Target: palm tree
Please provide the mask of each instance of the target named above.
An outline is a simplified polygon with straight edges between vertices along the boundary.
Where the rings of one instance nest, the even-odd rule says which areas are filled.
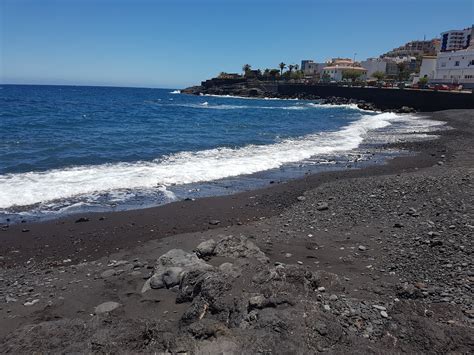
[[[299,67],[298,63],[297,65],[296,63],[294,66],[295,71],[298,71]]]
[[[280,72],[281,77],[283,74],[283,70],[285,69],[286,65],[284,62],[282,62],[279,64]]]
[[[271,69],[269,74],[272,79],[275,80],[276,80],[279,75],[280,71],[276,69]]]
[[[251,65],[247,64],[245,64],[242,68],[242,69],[245,75],[248,71],[252,70],[251,69]]]
[[[292,64],[288,65],[288,68],[291,75],[292,71],[292,70],[296,67]]]

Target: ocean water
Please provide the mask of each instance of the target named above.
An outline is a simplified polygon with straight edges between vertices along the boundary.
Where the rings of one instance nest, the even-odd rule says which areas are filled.
[[[48,218],[74,212],[101,211],[147,207],[181,199],[235,192],[302,175],[306,172],[351,166],[359,166],[374,159],[373,148],[382,143],[404,139],[424,139],[427,132],[440,128],[441,124],[418,116],[363,111],[352,105],[334,106],[305,101],[182,95],[178,90],[98,87],[2,85],[0,89],[0,222],[17,218]]]

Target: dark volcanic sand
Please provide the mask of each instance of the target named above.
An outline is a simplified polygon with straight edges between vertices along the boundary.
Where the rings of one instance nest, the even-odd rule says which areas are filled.
[[[473,350],[472,235],[474,226],[472,173],[474,164],[473,153],[474,112],[466,110],[435,112],[431,118],[445,121],[455,129],[441,132],[438,140],[396,145],[419,153],[414,156],[393,159],[387,165],[347,171],[323,173],[249,192],[234,195],[179,202],[145,210],[75,216],[50,222],[13,225],[0,232],[0,315],[0,352],[147,352],[158,351],[219,352],[353,352],[468,352]],[[176,304],[177,289],[159,289],[141,293],[142,286],[151,273],[156,259],[171,249],[180,248],[190,252],[202,241],[230,235],[249,237],[270,260],[267,264],[243,255],[213,256],[208,262],[216,267],[229,261],[239,269],[240,277],[224,275],[216,270],[194,289],[192,300]],[[118,302],[122,306],[109,313],[94,315],[94,307],[106,301]],[[89,221],[75,223],[82,216]],[[124,260],[115,266],[112,260]]]

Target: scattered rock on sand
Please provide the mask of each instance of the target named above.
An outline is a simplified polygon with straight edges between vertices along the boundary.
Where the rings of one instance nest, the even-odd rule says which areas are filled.
[[[100,278],[108,278],[115,275],[115,270],[111,269],[110,269],[103,271],[100,276],[102,277]]]
[[[236,278],[240,276],[241,275],[241,271],[240,268],[231,263],[227,262],[225,263],[224,263],[219,266],[219,270],[228,275],[234,278]]]
[[[316,208],[319,212],[320,211],[328,210],[329,206],[328,203],[324,202],[321,202],[317,204]]]
[[[39,302],[41,300],[37,299],[33,299],[35,300],[25,302],[24,305],[25,306],[32,306]]]
[[[214,267],[208,264],[193,253],[186,252],[180,249],[172,249],[158,259],[154,269],[154,273],[150,279],[146,281],[142,289],[142,292],[146,292],[151,288],[159,288],[170,287],[179,284],[185,272],[197,270],[202,271],[212,270]]]
[[[95,307],[94,312],[96,314],[100,314],[112,312],[114,310],[120,307],[122,305],[121,304],[116,302],[110,301],[106,302],[105,302]]]
[[[199,257],[204,258],[212,256],[214,252],[215,247],[217,243],[212,239],[210,239],[199,244],[196,248],[196,253]]]
[[[230,235],[225,237],[218,241],[214,249],[214,254],[218,256],[238,258],[253,258],[263,263],[267,263],[269,260],[267,256],[261,251],[259,247],[245,236],[234,236]]]

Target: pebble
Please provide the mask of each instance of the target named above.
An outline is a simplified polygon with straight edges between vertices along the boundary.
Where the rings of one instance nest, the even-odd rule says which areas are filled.
[[[317,288],[318,292],[325,292],[326,291],[325,287],[321,287],[323,286]]]
[[[380,314],[383,318],[388,318],[388,315],[386,311],[381,311]]]
[[[317,207],[316,205],[316,210],[321,211],[328,210],[329,206],[328,203],[324,202],[320,202],[322,203],[318,203]]]
[[[101,278],[108,278],[115,275],[115,270],[111,269],[108,269],[101,273]]]
[[[6,303],[10,303],[18,301],[17,300],[17,299],[8,295],[6,295],[5,298]]]
[[[95,307],[94,312],[95,314],[99,314],[111,312],[121,306],[121,304],[116,302],[110,301],[106,302],[105,302]]]
[[[35,300],[29,301],[24,303],[24,306],[32,306],[39,302],[41,300],[37,299],[33,299]]]
[[[359,245],[358,248],[360,251],[366,251],[367,249],[365,246],[361,245]]]

